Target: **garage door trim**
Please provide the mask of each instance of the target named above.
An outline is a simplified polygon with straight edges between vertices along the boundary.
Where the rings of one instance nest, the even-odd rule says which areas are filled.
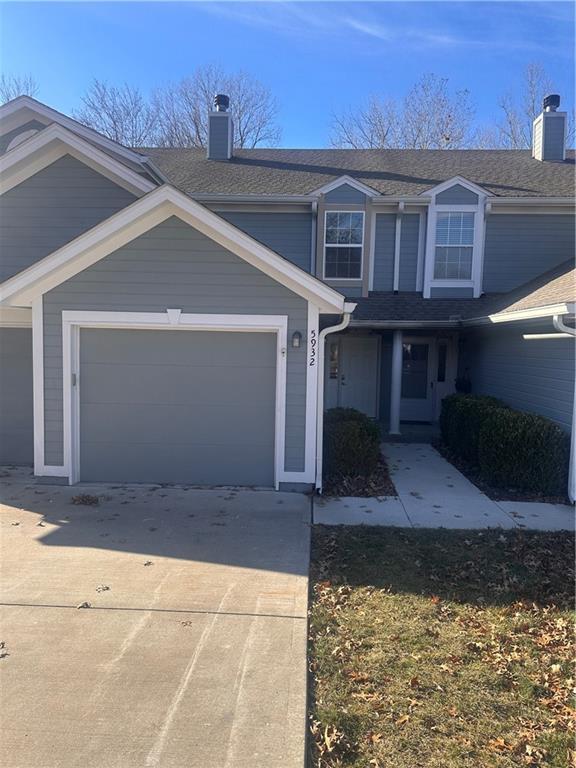
[[[165,313],[82,311],[63,311],[62,317],[63,352],[64,469],[71,485],[80,481],[80,332],[80,328],[138,329],[195,331],[254,332],[276,333],[276,369],[274,467],[274,484],[277,490],[284,471],[285,442],[287,315],[196,314],[183,313],[178,309],[167,309]]]

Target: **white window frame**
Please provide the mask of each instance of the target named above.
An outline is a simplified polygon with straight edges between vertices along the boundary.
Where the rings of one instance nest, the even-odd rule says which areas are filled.
[[[426,192],[430,197],[427,219],[422,291],[424,298],[430,298],[432,288],[471,288],[473,298],[479,297],[482,292],[482,275],[484,255],[485,227],[487,209],[490,204],[491,195],[486,190],[462,177],[456,176],[449,179]],[[436,232],[437,216],[438,212],[470,212],[475,214],[474,237],[472,259],[472,274],[470,279],[435,279],[434,274],[436,247]],[[459,185],[469,190],[477,195],[478,199],[477,203],[469,204],[438,204],[437,199],[439,194],[450,189],[455,185]]]
[[[327,209],[324,213],[323,248],[323,280],[331,282],[362,282],[364,273],[364,258],[366,230],[366,214],[364,210]],[[341,214],[360,214],[362,217],[362,242],[360,245],[356,244],[329,244],[326,242],[327,222],[327,216],[334,213]],[[327,247],[344,248],[359,248],[361,257],[360,262],[360,273],[358,277],[331,277],[326,275],[326,251]]]

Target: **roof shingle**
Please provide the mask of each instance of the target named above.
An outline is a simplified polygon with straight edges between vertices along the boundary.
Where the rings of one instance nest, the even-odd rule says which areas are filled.
[[[489,193],[503,197],[570,197],[575,193],[574,151],[568,152],[564,163],[541,162],[532,158],[530,150],[404,150],[396,149],[374,150],[332,149],[263,149],[237,150],[230,161],[219,162],[206,159],[205,149],[179,149],[145,148],[145,152],[172,184],[191,195],[210,194],[233,195],[306,195],[344,175],[349,175],[383,195],[398,196],[418,195],[455,176],[461,176],[486,189]]]

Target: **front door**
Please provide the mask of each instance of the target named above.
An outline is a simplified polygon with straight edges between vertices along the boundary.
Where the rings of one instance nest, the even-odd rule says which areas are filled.
[[[373,418],[378,417],[379,351],[379,336],[362,336],[350,335],[339,338],[329,336],[326,343],[325,382],[325,405],[327,409],[335,407],[354,408]]]
[[[433,339],[416,338],[405,338],[402,351],[402,373],[400,417],[402,421],[423,422],[430,422],[434,420],[435,398],[433,373],[436,354],[436,347]]]

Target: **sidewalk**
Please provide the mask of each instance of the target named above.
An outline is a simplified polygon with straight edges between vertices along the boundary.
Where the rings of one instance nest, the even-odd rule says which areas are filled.
[[[421,528],[479,529],[485,528],[553,530],[574,530],[574,510],[571,506],[530,502],[497,502],[490,499],[468,480],[430,445],[415,443],[384,443],[383,449],[398,496],[377,499],[365,498],[317,499],[314,505],[314,523],[330,525],[345,524],[382,525]]]

